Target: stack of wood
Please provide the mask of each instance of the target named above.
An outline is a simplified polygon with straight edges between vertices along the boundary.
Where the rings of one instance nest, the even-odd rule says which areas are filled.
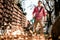
[[[1,26],[2,30],[6,30],[3,32],[5,32],[2,37],[4,39],[5,38],[6,39],[11,38],[15,36],[18,36],[16,37],[23,35],[24,35],[23,26],[24,28],[26,19],[25,15],[23,15],[23,13],[15,3],[14,5],[14,0],[0,0],[0,28]]]
[[[7,27],[8,26],[13,27],[14,26],[21,25],[23,28],[25,25],[26,17],[27,16],[23,15],[23,13],[15,3],[14,5],[14,0],[0,0],[0,27],[5,27],[2,29],[6,29]]]

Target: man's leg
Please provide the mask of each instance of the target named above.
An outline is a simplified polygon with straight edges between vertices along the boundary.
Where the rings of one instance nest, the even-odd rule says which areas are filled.
[[[38,21],[36,20],[35,19],[34,26],[34,31],[32,32],[36,32],[36,29]]]
[[[41,22],[41,20],[39,20],[39,22],[41,29],[41,33],[40,33],[42,36],[43,32],[43,26]]]

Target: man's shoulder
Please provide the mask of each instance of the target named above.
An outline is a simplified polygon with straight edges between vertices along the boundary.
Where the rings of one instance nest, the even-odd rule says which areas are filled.
[[[38,6],[35,6],[36,9]]]
[[[35,8],[38,8],[38,6],[35,6]],[[44,8],[42,5],[41,8]]]

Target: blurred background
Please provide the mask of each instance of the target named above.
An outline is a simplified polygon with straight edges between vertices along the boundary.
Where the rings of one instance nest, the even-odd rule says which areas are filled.
[[[40,0],[42,2],[42,6],[44,7],[47,14],[46,16],[46,20],[45,23],[43,19],[42,21],[44,22],[42,22],[44,27],[43,28],[44,33],[44,37],[41,38],[43,39],[40,38],[40,34],[39,23],[37,29],[36,28],[37,31],[37,36],[33,34],[33,32],[34,28],[33,30],[34,26],[33,28],[34,20],[32,14],[32,13],[34,9],[34,6],[35,8],[38,4],[38,2],[39,0],[0,0],[0,39],[3,40],[40,40],[40,39],[43,40],[49,40],[47,39],[52,40],[59,40],[60,38],[60,30],[59,32],[60,28],[60,0]]]

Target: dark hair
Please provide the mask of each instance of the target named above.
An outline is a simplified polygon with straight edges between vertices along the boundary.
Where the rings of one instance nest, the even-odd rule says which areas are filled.
[[[40,2],[42,3],[42,1],[37,1]]]

